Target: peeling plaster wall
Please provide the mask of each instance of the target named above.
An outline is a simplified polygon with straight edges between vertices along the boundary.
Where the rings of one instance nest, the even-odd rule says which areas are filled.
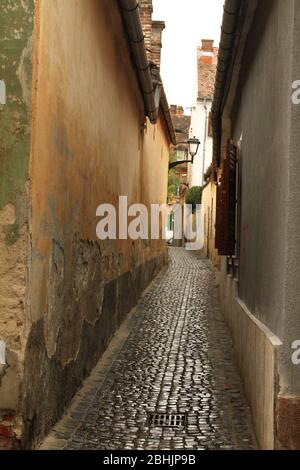
[[[0,340],[5,342],[6,348],[6,364],[2,369],[0,375],[0,415],[2,410],[16,411],[19,401],[22,367],[25,345],[24,331],[26,304],[26,271],[28,248],[28,171],[30,140],[31,102],[32,40],[33,34],[34,0],[1,0],[0,7],[0,80],[5,81],[6,93],[6,105],[0,105]]]
[[[166,261],[166,244],[160,241],[148,242],[125,240],[100,242],[96,237],[96,208],[102,203],[111,203],[117,206],[119,195],[127,195],[129,204],[140,202],[161,204],[166,202],[169,142],[162,120],[154,127],[148,123],[146,134],[144,128],[144,107],[126,41],[117,3],[110,0],[53,0],[36,2],[36,24],[34,62],[33,130],[30,170],[32,185],[32,221],[30,273],[30,310],[28,314],[27,342],[23,391],[24,447],[32,447],[44,436],[63,412],[81,383],[96,363],[112,335],[125,316],[135,304],[141,293]]]
[[[31,63],[34,5],[34,0],[19,1],[15,0],[2,0],[0,6],[0,77],[6,83],[7,104],[0,107],[0,174],[1,178],[0,185],[0,206],[2,210],[7,203],[15,203],[18,195],[25,192],[25,183],[28,172],[28,163],[30,140],[30,131],[31,73],[32,67]]]

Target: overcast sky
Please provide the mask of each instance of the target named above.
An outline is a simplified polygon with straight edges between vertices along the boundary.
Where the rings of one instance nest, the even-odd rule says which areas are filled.
[[[193,105],[193,99],[197,74],[197,46],[201,44],[201,39],[214,39],[217,47],[219,44],[224,0],[211,0],[207,1],[199,0],[153,0],[154,10],[153,19],[166,21],[166,28],[163,33],[163,39],[162,62],[161,72],[169,104],[174,104],[181,105],[187,108]]]

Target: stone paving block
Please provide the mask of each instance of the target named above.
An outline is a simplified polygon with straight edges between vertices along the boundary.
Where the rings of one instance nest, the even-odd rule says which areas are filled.
[[[193,252],[172,248],[170,252],[170,263],[168,269],[154,281],[137,306],[131,325],[131,330],[124,344],[117,352],[107,374],[98,370],[92,378],[86,391],[81,389],[78,406],[69,413],[72,419],[64,419],[43,443],[42,449],[53,448],[80,449],[130,450],[135,449],[157,450],[202,449],[252,449],[256,447],[249,411],[233,358],[232,345],[228,331],[220,312],[216,299],[213,275],[209,262]],[[188,414],[185,428],[148,427],[148,412],[175,413]]]

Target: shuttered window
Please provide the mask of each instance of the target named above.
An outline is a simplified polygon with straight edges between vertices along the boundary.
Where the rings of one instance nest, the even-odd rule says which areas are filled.
[[[216,247],[220,255],[225,256],[234,256],[236,248],[236,190],[237,168],[237,148],[232,141],[228,141],[226,156],[223,162],[223,168],[221,182],[218,186],[217,191],[217,203],[216,226]]]

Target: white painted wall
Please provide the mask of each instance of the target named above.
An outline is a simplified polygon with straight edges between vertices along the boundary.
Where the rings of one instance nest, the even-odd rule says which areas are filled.
[[[204,182],[203,175],[212,162],[213,144],[212,138],[208,136],[208,122],[209,112],[211,111],[212,103],[210,99],[205,100],[198,100],[195,109],[192,110],[191,119],[190,136],[198,138],[201,143],[193,165],[189,164],[189,181],[190,187],[197,186],[202,186]]]

